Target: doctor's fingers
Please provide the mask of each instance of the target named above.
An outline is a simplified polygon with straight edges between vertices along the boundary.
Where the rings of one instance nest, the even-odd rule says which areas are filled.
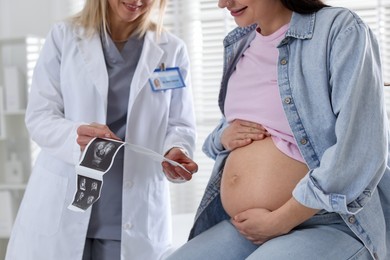
[[[92,123],[88,125],[81,125],[77,130],[77,134],[80,136],[96,137],[103,138],[108,138],[120,140],[120,138],[115,135],[109,128],[107,125],[104,125],[96,123]]]
[[[101,125],[82,125],[78,127],[77,132],[78,136],[77,138],[77,142],[79,145],[82,151],[84,150],[86,146],[92,139],[96,137],[103,138],[108,138],[120,140],[107,126]]]
[[[186,166],[187,171],[181,168],[182,167],[175,166],[174,169],[176,175],[180,176],[181,179],[184,179],[188,181],[191,180],[192,176],[192,173],[189,171],[188,170]]]
[[[174,166],[171,164],[165,161],[161,163],[163,164],[162,165],[164,174],[167,175],[168,178],[173,179],[182,179],[189,180],[192,178],[192,174],[184,170],[180,167],[178,166]]]
[[[196,173],[197,171],[198,173],[198,164],[193,161],[194,160],[189,159],[188,162],[182,163],[183,166],[192,174]]]

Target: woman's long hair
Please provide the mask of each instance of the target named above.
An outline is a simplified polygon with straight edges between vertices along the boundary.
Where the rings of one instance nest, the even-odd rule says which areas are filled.
[[[82,10],[78,13],[69,19],[74,23],[74,24],[83,28],[84,28],[86,36],[90,36],[97,32],[102,33],[106,38],[109,32],[109,27],[108,10],[109,6],[107,0],[86,0],[85,4]],[[163,17],[165,12],[166,4],[166,0],[154,0],[152,7],[145,13],[132,22],[133,34],[136,35],[142,36],[149,30],[157,31],[158,35],[161,33],[163,25]],[[152,21],[151,16],[155,8],[158,8],[158,18],[156,23]]]
[[[306,14],[315,12],[323,8],[328,6],[320,0],[281,0],[281,3],[288,9],[297,13]]]

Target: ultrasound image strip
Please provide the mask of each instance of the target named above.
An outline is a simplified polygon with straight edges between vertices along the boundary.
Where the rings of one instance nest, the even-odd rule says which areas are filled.
[[[114,158],[119,149],[124,145],[124,142],[99,138],[94,138],[88,145],[81,161],[80,165],[98,171],[107,172],[110,168],[112,164]]]
[[[77,187],[72,203],[68,208],[75,211],[85,211],[100,198],[101,191],[103,184],[103,174],[109,170],[119,149],[124,145],[124,142],[114,140],[95,138],[87,145],[80,164],[76,166],[77,177],[76,181]]]
[[[102,181],[91,178],[77,174],[77,191],[73,200],[72,205],[81,209],[85,211],[86,210],[94,203],[97,201],[100,196],[102,185]]]

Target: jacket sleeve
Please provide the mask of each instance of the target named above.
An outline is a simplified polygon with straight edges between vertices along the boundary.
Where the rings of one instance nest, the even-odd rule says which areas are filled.
[[[189,156],[192,157],[195,149],[196,133],[196,128],[195,115],[192,90],[190,72],[190,67],[188,54],[185,45],[181,43],[177,53],[177,64],[174,65],[179,67],[186,87],[172,91],[171,102],[170,102],[168,126],[166,137],[164,144],[164,154],[173,147],[178,147],[184,149]]]
[[[357,214],[368,201],[375,190],[386,168],[388,152],[387,148],[388,138],[388,129],[384,98],[380,56],[378,43],[370,29],[358,19],[351,25],[343,28],[333,41],[329,57],[330,75],[329,83],[332,106],[336,117],[335,127],[336,142],[324,152],[319,167],[311,170],[298,184],[292,194],[299,202],[308,207],[346,214]]]
[[[215,160],[218,154],[224,150],[225,150],[221,142],[221,136],[223,132],[228,125],[227,121],[226,120],[224,116],[220,121],[216,128],[214,129],[212,133],[209,134],[205,141],[203,145],[202,150],[208,157]]]
[[[25,122],[30,135],[32,139],[41,149],[62,160],[71,164],[75,164],[79,161],[80,153],[80,148],[77,144],[76,140],[77,136],[76,130],[81,123],[76,123],[65,119],[65,109],[60,86],[61,52],[65,23],[60,23],[53,26],[46,39],[35,67],[26,112]]]

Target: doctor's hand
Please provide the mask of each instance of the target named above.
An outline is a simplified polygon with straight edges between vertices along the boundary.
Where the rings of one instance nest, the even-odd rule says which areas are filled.
[[[83,151],[91,140],[96,137],[101,138],[108,138],[117,140],[121,139],[115,135],[108,127],[107,125],[100,124],[96,123],[92,123],[88,125],[81,125],[77,130],[78,137],[77,138],[77,142],[80,146],[82,152]]]
[[[271,135],[267,131],[262,125],[252,122],[244,120],[236,119],[223,131],[221,138],[221,142],[225,149],[229,150],[233,150],[237,148],[245,146],[255,141],[263,139]]]
[[[183,167],[189,171],[189,172],[186,171],[179,166],[175,166],[166,161],[162,162],[163,171],[169,181],[176,182],[188,181],[192,178],[192,174],[198,172],[198,165],[184,153],[181,149],[174,147],[168,151],[165,155],[166,158],[174,161],[180,163]]]

